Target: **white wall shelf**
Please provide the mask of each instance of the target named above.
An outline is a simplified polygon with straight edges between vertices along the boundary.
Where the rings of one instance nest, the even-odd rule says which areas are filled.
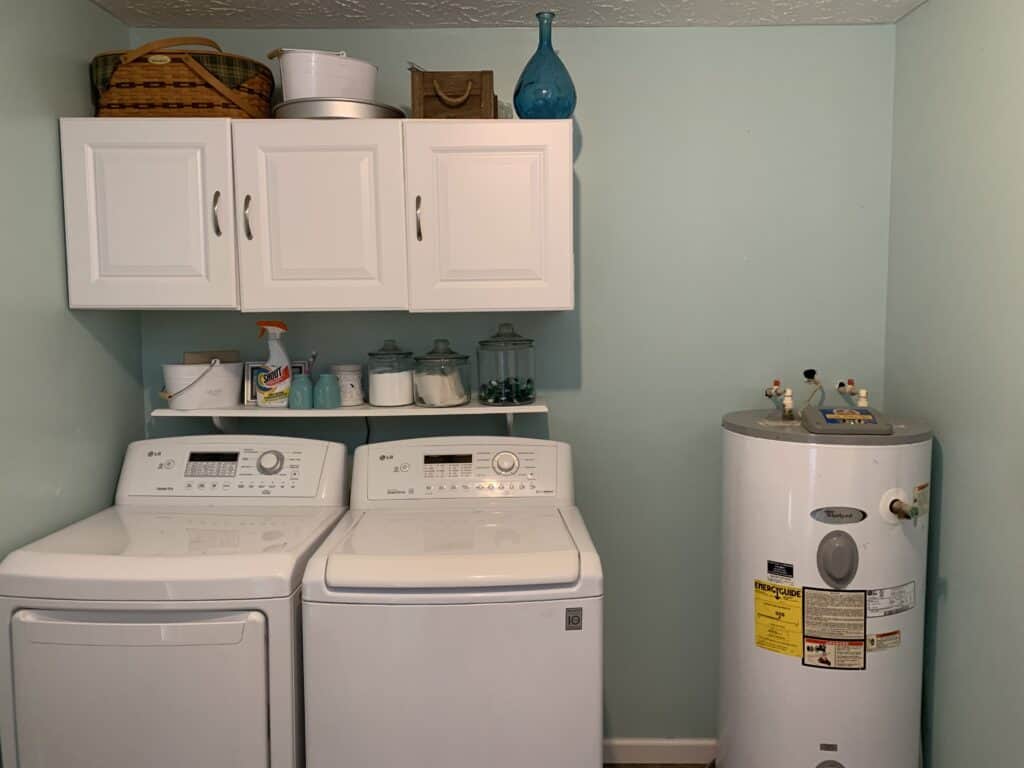
[[[488,415],[505,416],[510,432],[516,414],[548,414],[550,409],[542,398],[537,398],[533,403],[513,406],[493,406],[482,404],[476,399],[465,405],[451,408],[434,408],[418,406],[378,407],[366,404],[332,409],[311,409],[263,408],[252,406],[210,409],[180,410],[162,408],[153,410],[151,414],[153,418],[212,418],[218,429],[229,431],[230,420],[241,418],[287,418],[292,419],[315,418],[342,418],[419,417]]]

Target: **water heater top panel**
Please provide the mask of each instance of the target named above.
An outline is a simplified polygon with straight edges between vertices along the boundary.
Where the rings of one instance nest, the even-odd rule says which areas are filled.
[[[801,420],[804,427],[813,434],[870,435],[892,435],[894,431],[893,423],[888,417],[874,409],[863,407],[840,406],[842,407],[809,407],[804,409]]]
[[[874,446],[915,444],[929,441],[933,436],[929,426],[923,422],[914,420],[886,419],[892,423],[892,434],[852,434],[845,432],[818,434],[810,432],[801,421],[783,421],[779,411],[769,410],[732,412],[723,418],[722,424],[725,429],[735,433],[764,439],[795,443]]]

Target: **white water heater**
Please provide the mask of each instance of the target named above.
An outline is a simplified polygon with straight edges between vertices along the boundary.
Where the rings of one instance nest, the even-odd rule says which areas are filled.
[[[716,768],[916,768],[919,764],[925,592],[932,435],[924,424],[894,421],[868,408],[820,408],[806,410],[801,421],[785,420],[779,412],[759,411],[732,413],[724,418],[724,539],[719,752]]]

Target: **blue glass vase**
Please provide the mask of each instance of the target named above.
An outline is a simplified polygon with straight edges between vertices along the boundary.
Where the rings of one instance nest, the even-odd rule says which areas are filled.
[[[524,119],[562,119],[571,117],[576,106],[577,96],[570,74],[553,48],[551,38],[552,23],[555,16],[554,12],[542,12],[537,14],[539,26],[539,46],[521,74],[515,89],[514,104],[517,115]]]

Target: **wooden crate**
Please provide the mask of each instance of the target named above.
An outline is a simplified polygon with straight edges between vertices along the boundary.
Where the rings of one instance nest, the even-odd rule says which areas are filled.
[[[412,117],[434,119],[495,119],[498,115],[497,99],[493,87],[493,71],[467,71],[437,72],[412,69],[411,73],[412,87]]]

